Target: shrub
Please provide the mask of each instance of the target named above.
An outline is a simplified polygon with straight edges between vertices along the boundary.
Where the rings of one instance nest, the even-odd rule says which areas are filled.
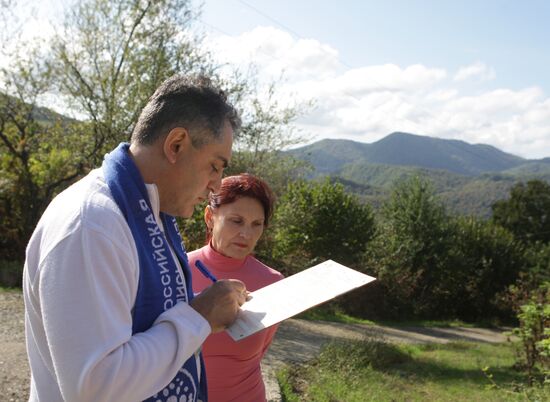
[[[550,372],[550,282],[544,282],[531,297],[529,303],[522,305],[518,314],[519,326],[512,331],[513,334],[519,337],[521,346],[519,367],[527,371],[531,382],[539,370],[548,379]]]
[[[5,287],[22,287],[22,276],[23,268],[24,264],[19,261],[12,261],[0,260],[0,286]]]

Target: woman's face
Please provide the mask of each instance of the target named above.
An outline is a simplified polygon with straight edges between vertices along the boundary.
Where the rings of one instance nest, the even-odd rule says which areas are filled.
[[[207,226],[212,230],[212,246],[218,252],[228,257],[243,259],[254,250],[256,244],[263,232],[264,228],[264,210],[262,205],[257,199],[249,197],[241,197],[231,203],[222,205],[216,209],[207,208],[205,212],[205,218]]]

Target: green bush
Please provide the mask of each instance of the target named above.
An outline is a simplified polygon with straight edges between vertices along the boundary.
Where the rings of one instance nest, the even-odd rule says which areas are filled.
[[[510,199],[495,202],[492,207],[493,213],[493,220],[509,230],[520,240],[527,243],[541,242],[544,243],[550,243],[550,220],[548,214],[550,207],[550,184],[540,180],[531,180],[526,183],[518,182],[510,191]]]
[[[448,310],[457,304],[452,292],[459,281],[453,280],[459,272],[453,270],[450,260],[453,243],[452,229],[449,218],[441,201],[434,196],[433,188],[429,183],[418,178],[413,178],[395,185],[390,198],[383,206],[382,216],[383,220],[366,256],[366,265],[373,268],[384,296],[379,298],[377,309],[382,310],[386,318],[426,317],[435,318],[447,317],[452,313]]]
[[[17,261],[10,261],[0,260],[0,287],[22,287],[22,282],[23,262]]]
[[[274,234],[274,257],[280,259],[288,269],[287,274],[295,273],[309,266],[331,259],[343,264],[360,269],[359,263],[374,232],[374,218],[370,206],[361,204],[357,198],[345,192],[342,184],[332,183],[327,179],[322,182],[308,182],[300,181],[290,184],[284,194],[280,199],[274,218],[273,226]]]
[[[458,318],[467,321],[494,319],[509,321],[514,317],[513,303],[503,297],[508,288],[516,282],[528,265],[540,265],[543,272],[549,262],[543,258],[550,253],[535,253],[530,263],[526,260],[525,244],[517,240],[510,231],[493,222],[471,217],[457,217],[449,213],[440,199],[436,196],[431,183],[419,178],[413,178],[395,185],[389,200],[383,206],[381,223],[366,255],[366,266],[372,267],[378,283],[367,291],[374,296],[370,318],[398,319],[417,318],[439,319]]]
[[[539,372],[548,380],[550,380],[550,282],[544,282],[531,297],[529,303],[521,306],[518,314],[519,326],[512,331],[513,334],[519,337],[521,346],[519,367],[527,371],[531,382]]]
[[[454,314],[459,318],[472,321],[487,318],[499,318],[508,322],[513,319],[514,313],[513,304],[504,302],[502,296],[512,284],[516,283],[526,264],[525,259],[525,249],[521,242],[517,241],[509,231],[490,221],[484,221],[474,218],[457,218],[455,222],[454,239],[451,251],[452,257],[452,266],[449,270],[449,279],[454,279],[454,283],[449,281],[447,286],[453,289],[454,300],[460,300],[460,303],[451,302],[454,307]]]

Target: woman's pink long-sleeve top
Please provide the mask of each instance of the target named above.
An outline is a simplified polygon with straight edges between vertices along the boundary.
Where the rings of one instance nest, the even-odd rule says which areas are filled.
[[[227,402],[231,401],[250,402],[266,401],[265,388],[261,372],[260,362],[271,342],[278,326],[273,326],[237,342],[232,339],[225,331],[215,334],[211,334],[203,345],[203,354],[205,361],[208,389],[208,398],[210,402]],[[205,277],[195,268],[195,260],[200,259],[218,279],[238,279],[244,282],[248,291],[254,291],[284,278],[281,273],[268,267],[250,255],[241,260],[224,256],[214,250],[212,246],[208,245],[187,254],[193,271],[193,289],[196,294],[213,283]]]

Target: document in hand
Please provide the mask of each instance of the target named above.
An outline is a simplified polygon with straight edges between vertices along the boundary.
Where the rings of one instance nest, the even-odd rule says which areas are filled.
[[[375,280],[375,278],[349,268],[334,261],[330,260],[324,262],[251,293],[252,299],[242,305],[238,318],[227,330],[230,336],[237,341],[263,329],[275,324],[351,290],[357,288]]]

